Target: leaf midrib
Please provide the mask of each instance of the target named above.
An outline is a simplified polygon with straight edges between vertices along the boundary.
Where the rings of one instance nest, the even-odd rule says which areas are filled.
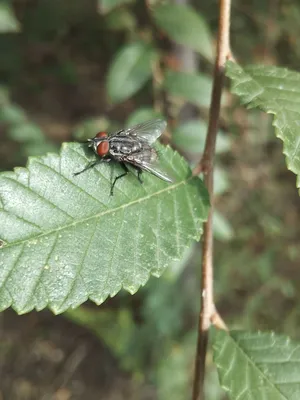
[[[3,249],[11,247],[30,242],[30,241],[38,239],[48,235],[62,231],[76,225],[84,223],[93,219],[102,217],[102,216],[114,213],[138,203],[141,203],[149,199],[159,195],[164,192],[176,189],[180,186],[185,184],[194,177],[190,176],[189,178],[168,186],[160,190],[143,197],[141,197],[130,202],[121,205],[115,208],[102,211],[97,214],[92,214],[92,215],[82,219],[74,221],[73,222],[37,235],[30,238],[25,239],[13,242],[14,243],[6,244],[1,248]]]
[[[231,336],[230,336],[232,340],[236,343],[236,345],[245,357],[247,359],[248,363],[252,365],[253,368],[258,371],[258,372],[268,384],[270,386],[281,395],[284,399],[288,400],[288,398],[282,392],[276,383],[272,381],[270,376],[265,373],[258,365],[258,364],[255,359],[252,359],[249,354],[246,351],[241,345],[239,341],[235,338]],[[264,362],[260,362],[261,365],[264,365]]]

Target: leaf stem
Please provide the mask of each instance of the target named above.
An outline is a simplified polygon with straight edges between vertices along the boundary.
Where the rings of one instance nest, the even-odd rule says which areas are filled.
[[[217,42],[217,51],[214,72],[214,80],[209,115],[208,131],[203,156],[193,171],[194,175],[198,175],[202,171],[204,175],[204,182],[208,190],[211,201],[211,206],[206,223],[204,225],[202,253],[201,302],[198,325],[198,332],[197,347],[195,359],[195,367],[192,400],[204,400],[204,387],[205,365],[209,332],[209,329],[212,323],[221,328],[226,329],[226,326],[217,312],[214,304],[213,291],[213,178],[215,147],[220,113],[221,97],[224,79],[225,64],[227,59],[231,57],[229,39],[230,15],[231,0],[220,0],[220,5],[219,28]]]

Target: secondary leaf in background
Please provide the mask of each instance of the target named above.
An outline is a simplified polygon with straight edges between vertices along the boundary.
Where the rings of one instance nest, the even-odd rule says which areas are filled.
[[[300,344],[291,342],[288,338],[270,333],[231,332],[230,335],[223,331],[218,331],[215,333],[213,346],[214,350],[214,357],[217,367],[222,387],[227,391],[230,399],[249,400],[296,400],[300,398]]]
[[[158,400],[164,400],[169,399],[176,400],[189,399],[191,395],[191,366],[194,364],[196,336],[195,331],[187,333],[184,337],[177,341],[173,341],[172,346],[167,354],[162,357],[157,369],[156,368]],[[224,398],[224,392],[219,386],[217,373],[210,361],[207,367],[205,378],[205,398],[211,400],[219,400]],[[211,354],[209,354],[207,358],[211,359]],[[170,379],[170,370],[172,374],[172,379]]]
[[[204,121],[200,120],[191,120],[178,126],[174,129],[172,137],[172,141],[179,147],[183,150],[188,152],[195,153],[199,153],[203,152],[204,148],[207,131],[207,125]],[[220,153],[230,150],[230,142],[229,137],[225,136],[223,132],[218,132],[217,138],[216,149],[217,152]]]
[[[121,366],[124,370],[136,372],[138,368],[136,359],[130,350],[130,343],[133,337],[137,335],[137,330],[140,328],[136,326],[132,313],[127,308],[115,309],[100,310],[82,306],[74,310],[68,310],[63,314],[69,319],[94,333],[110,350],[118,360]]]
[[[186,248],[191,245],[192,240],[200,238],[203,220],[207,218],[208,204],[207,192],[199,178],[193,178],[187,164],[183,158],[169,148],[159,146],[162,167],[172,171],[175,181],[171,185],[145,172],[143,185],[139,184],[136,177],[130,174],[116,184],[114,197],[109,196],[113,165],[102,164],[74,178],[73,174],[87,164],[86,146],[75,143],[63,145],[60,155],[50,154],[44,157],[30,159],[27,169],[19,168],[12,172],[0,173],[0,239],[4,242],[0,254],[0,310],[12,306],[19,314],[34,309],[40,310],[48,306],[56,313],[78,306],[89,298],[100,305],[108,296],[113,296],[123,287],[132,294],[148,281],[150,273],[159,277],[166,267],[175,260],[181,259]],[[114,174],[120,173],[120,166],[115,166]]]
[[[120,8],[114,10],[107,15],[105,19],[105,26],[109,29],[113,31],[123,31],[121,30],[134,32],[137,22],[134,13],[125,8]]]
[[[136,124],[142,123],[142,122],[153,119],[158,118],[163,118],[163,116],[152,108],[148,107],[145,107],[138,109],[132,113],[129,117],[126,122],[126,127],[134,126]]]
[[[232,239],[234,235],[234,233],[232,227],[229,222],[221,213],[216,210],[214,211],[213,220],[214,235],[218,240],[223,241],[227,241]]]
[[[4,124],[13,124],[22,123],[27,121],[27,117],[23,109],[20,107],[16,105],[8,103],[4,104],[3,104],[0,99],[0,107],[1,105],[0,112],[0,122]]]
[[[165,354],[158,366],[156,373],[158,382],[157,383],[158,399],[160,400],[169,399],[180,400],[189,398],[190,390],[190,371],[193,360],[195,348],[195,342],[196,340],[194,332],[188,334],[179,343],[175,342],[170,347],[169,352]],[[172,377],[177,379],[170,379],[170,371],[172,371]]]
[[[24,142],[30,142],[45,141],[45,138],[43,132],[39,126],[35,124],[28,121],[18,124],[13,124],[9,130],[9,135],[12,139],[21,143]]]
[[[209,60],[213,59],[212,37],[207,24],[203,17],[191,7],[186,5],[172,4],[163,4],[153,8],[153,14],[155,21],[160,28],[168,34],[171,39],[178,43],[185,45],[198,52]]]
[[[230,188],[230,182],[228,176],[228,172],[224,170],[225,169],[220,166],[216,165],[214,169],[214,194],[217,195],[223,194],[225,192]]]
[[[152,63],[155,59],[157,55],[156,51],[150,46],[142,42],[136,42],[125,46],[118,52],[110,67],[107,80],[107,86],[108,94],[112,102],[115,103],[123,101],[133,95],[142,87],[151,76],[152,72]]]
[[[9,94],[2,87],[0,90],[0,121],[4,126],[8,137],[21,144],[19,151],[26,156],[32,156],[45,154],[48,151],[56,151],[56,146],[46,139],[44,133],[38,125],[30,121],[26,114],[22,108],[12,103]]]
[[[286,156],[287,168],[297,175],[297,188],[300,188],[300,88],[300,74],[287,69],[270,66],[250,66],[243,69],[238,65],[232,62],[227,62],[227,76],[231,78],[232,82],[232,92],[240,96],[243,103],[248,104],[249,108],[258,107],[270,114],[274,114],[274,119],[273,124],[276,130],[276,134],[283,142],[283,151]]]
[[[73,134],[73,136],[76,140],[81,141],[85,141],[89,138],[91,138],[95,136],[97,132],[102,131],[106,131],[106,132],[110,131],[110,122],[105,116],[99,115],[100,116],[87,118],[75,126]]]
[[[209,108],[211,96],[212,86],[212,82],[211,78],[204,75],[180,72],[176,72],[171,70],[167,70],[165,76],[163,85],[170,95],[179,97],[189,101],[194,104],[200,106]]]
[[[0,5],[0,33],[17,32],[21,31],[20,30],[20,25],[14,14],[12,6],[9,1],[2,1]]]
[[[102,14],[105,14],[109,12],[115,8],[128,3],[133,2],[133,0],[97,0],[98,7],[98,11]]]

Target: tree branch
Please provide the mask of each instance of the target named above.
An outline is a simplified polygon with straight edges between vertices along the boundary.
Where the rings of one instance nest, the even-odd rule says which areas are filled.
[[[230,0],[220,0],[220,10],[219,25],[216,60],[215,64],[213,88],[209,113],[209,121],[204,152],[201,159],[193,172],[196,176],[202,171],[204,175],[204,180],[210,196],[211,205],[207,221],[204,225],[202,252],[201,306],[199,317],[197,347],[195,361],[195,369],[193,387],[193,400],[204,400],[204,390],[205,362],[207,350],[208,338],[208,332],[211,324],[215,322],[218,327],[226,328],[226,326],[217,312],[214,304],[213,293],[213,175],[215,150],[220,111],[221,99],[224,77],[225,65],[227,58],[231,57],[229,41],[230,11]]]

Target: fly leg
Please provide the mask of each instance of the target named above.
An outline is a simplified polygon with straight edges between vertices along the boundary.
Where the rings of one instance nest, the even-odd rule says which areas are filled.
[[[141,177],[143,171],[141,171],[143,170],[139,168],[137,169],[138,173],[137,177],[140,183],[143,184],[143,181]]]
[[[94,161],[93,161],[87,164],[87,165],[84,169],[73,174],[75,176],[76,176],[89,169],[94,167],[97,163],[102,162],[98,160]]]
[[[136,165],[132,165],[132,166],[136,171],[137,169],[137,176],[135,175],[140,183],[143,184],[143,181],[141,177],[143,171],[140,167]]]
[[[73,174],[75,176],[76,176],[87,170],[92,168],[98,164],[99,163],[105,162],[109,162],[111,159],[109,158],[105,158],[107,159],[101,159],[94,161],[92,161],[89,163],[87,165],[84,169]]]
[[[113,196],[113,190],[116,183],[118,179],[122,178],[122,177],[126,176],[129,171],[125,163],[121,162],[120,163],[120,164],[125,172],[122,174],[116,177],[115,178],[112,184],[110,192],[110,195]]]

